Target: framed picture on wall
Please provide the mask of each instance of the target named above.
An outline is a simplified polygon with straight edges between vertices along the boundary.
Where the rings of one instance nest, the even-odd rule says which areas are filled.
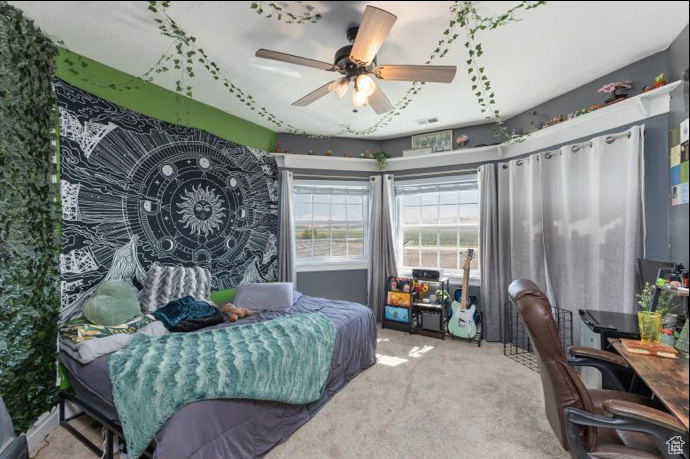
[[[452,144],[453,130],[447,130],[445,131],[441,131],[416,135],[412,136],[411,147],[413,149],[430,149],[431,153],[450,151],[452,150]]]

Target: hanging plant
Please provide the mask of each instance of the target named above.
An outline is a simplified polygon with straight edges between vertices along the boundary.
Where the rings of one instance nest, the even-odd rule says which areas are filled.
[[[104,84],[112,89],[125,90],[134,88],[138,78],[152,83],[156,75],[176,70],[180,75],[176,80],[175,92],[193,98],[193,86],[190,82],[195,76],[195,64],[199,64],[234,97],[254,113],[288,133],[306,135],[313,138],[326,138],[343,135],[370,135],[389,124],[405,110],[424,87],[425,82],[413,82],[392,110],[382,116],[372,125],[363,129],[345,128],[331,135],[313,135],[282,120],[257,102],[253,96],[242,90],[198,44],[196,38],[182,29],[168,13],[171,1],[148,1],[148,10],[152,12],[160,33],[172,39],[170,47],[147,72],[121,85]],[[511,137],[501,118],[492,84],[483,66],[479,63],[479,59],[484,53],[479,37],[480,32],[494,29],[517,20],[516,13],[521,10],[529,10],[548,3],[544,1],[522,1],[502,14],[486,17],[479,15],[470,1],[455,1],[451,6],[448,26],[442,31],[441,36],[426,62],[428,64],[447,55],[452,44],[463,35],[464,28],[467,71],[472,83],[471,89],[486,120],[492,123],[492,131],[500,141],[509,141]],[[249,7],[262,15],[292,24],[315,23],[322,17],[311,10],[298,14],[287,11],[276,3],[266,2],[252,2]],[[75,61],[66,62],[71,73],[88,78],[88,64],[80,57]]]
[[[380,170],[383,170],[387,161],[391,156],[384,151],[380,150],[372,154],[370,152],[369,157],[370,159],[374,159],[378,163]]]
[[[256,11],[257,14],[265,16],[267,18],[274,18],[279,21],[283,21],[288,24],[293,24],[316,23],[321,19],[321,15],[313,12],[313,8],[309,6],[305,6],[306,11],[300,14],[296,14],[284,9],[275,3],[271,2],[250,2],[250,8]]]

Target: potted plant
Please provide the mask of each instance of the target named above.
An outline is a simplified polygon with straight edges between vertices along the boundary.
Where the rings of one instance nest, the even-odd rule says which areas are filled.
[[[666,85],[668,83],[665,79],[664,73],[660,73],[655,79],[653,85],[653,89],[655,89]]]
[[[657,307],[655,312],[650,311],[653,302],[655,291],[655,287],[649,283],[646,283],[644,288],[640,294],[637,294],[638,304],[641,310],[638,313],[638,321],[641,338],[642,341],[657,343],[661,342],[662,320],[663,316],[669,312],[673,304],[673,295],[664,291],[661,292],[657,303]]]
[[[611,97],[605,101],[606,105],[618,102],[627,98],[629,94],[620,92],[632,88],[632,82],[628,80],[624,81],[613,82],[603,85],[597,92],[602,93],[611,94]]]
[[[381,170],[383,170],[388,158],[390,158],[390,155],[383,151],[380,150],[370,155],[371,158],[376,160]]]

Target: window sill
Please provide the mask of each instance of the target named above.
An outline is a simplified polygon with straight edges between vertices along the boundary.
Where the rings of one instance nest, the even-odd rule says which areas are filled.
[[[368,270],[368,265],[367,261],[331,261],[329,262],[307,263],[298,263],[296,266],[297,273],[305,272],[328,271],[362,270]]]

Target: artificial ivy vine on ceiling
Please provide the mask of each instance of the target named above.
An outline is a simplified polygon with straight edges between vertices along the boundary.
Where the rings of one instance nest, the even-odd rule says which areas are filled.
[[[257,14],[265,16],[267,18],[274,18],[279,21],[283,20],[288,24],[294,24],[315,23],[321,19],[321,15],[317,13],[313,12],[313,8],[305,5],[305,12],[300,14],[296,14],[288,10],[286,10],[275,3],[271,2],[252,2],[250,8],[256,11]]]
[[[136,79],[153,82],[155,75],[177,70],[180,76],[176,81],[176,92],[193,98],[193,86],[189,83],[195,76],[195,64],[199,64],[233,96],[249,109],[277,127],[294,134],[309,135],[313,137],[327,137],[343,135],[370,135],[387,125],[409,107],[415,96],[421,92],[424,82],[413,82],[391,111],[379,118],[376,123],[365,129],[355,129],[347,127],[329,136],[313,135],[282,120],[263,106],[251,95],[242,90],[203,49],[197,42],[197,38],[185,31],[168,13],[170,1],[148,1],[148,10],[155,14],[154,19],[161,34],[173,40],[169,48],[148,71],[123,85],[103,84],[113,89],[124,90],[136,87]],[[443,31],[437,45],[428,58],[426,64],[445,57],[454,43],[465,33],[464,49],[467,53],[467,72],[472,84],[471,89],[486,120],[492,123],[493,132],[500,141],[510,140],[511,136],[503,124],[497,104],[494,90],[485,68],[479,61],[484,53],[478,34],[518,20],[516,12],[530,10],[547,3],[546,1],[523,1],[501,14],[493,16],[481,16],[470,1],[455,1],[451,6],[448,26]],[[274,3],[250,2],[250,8],[266,18],[272,18],[290,24],[316,23],[322,16],[308,7],[302,14],[288,11]],[[73,74],[88,78],[87,64],[82,60],[75,62],[65,59],[68,69]]]

